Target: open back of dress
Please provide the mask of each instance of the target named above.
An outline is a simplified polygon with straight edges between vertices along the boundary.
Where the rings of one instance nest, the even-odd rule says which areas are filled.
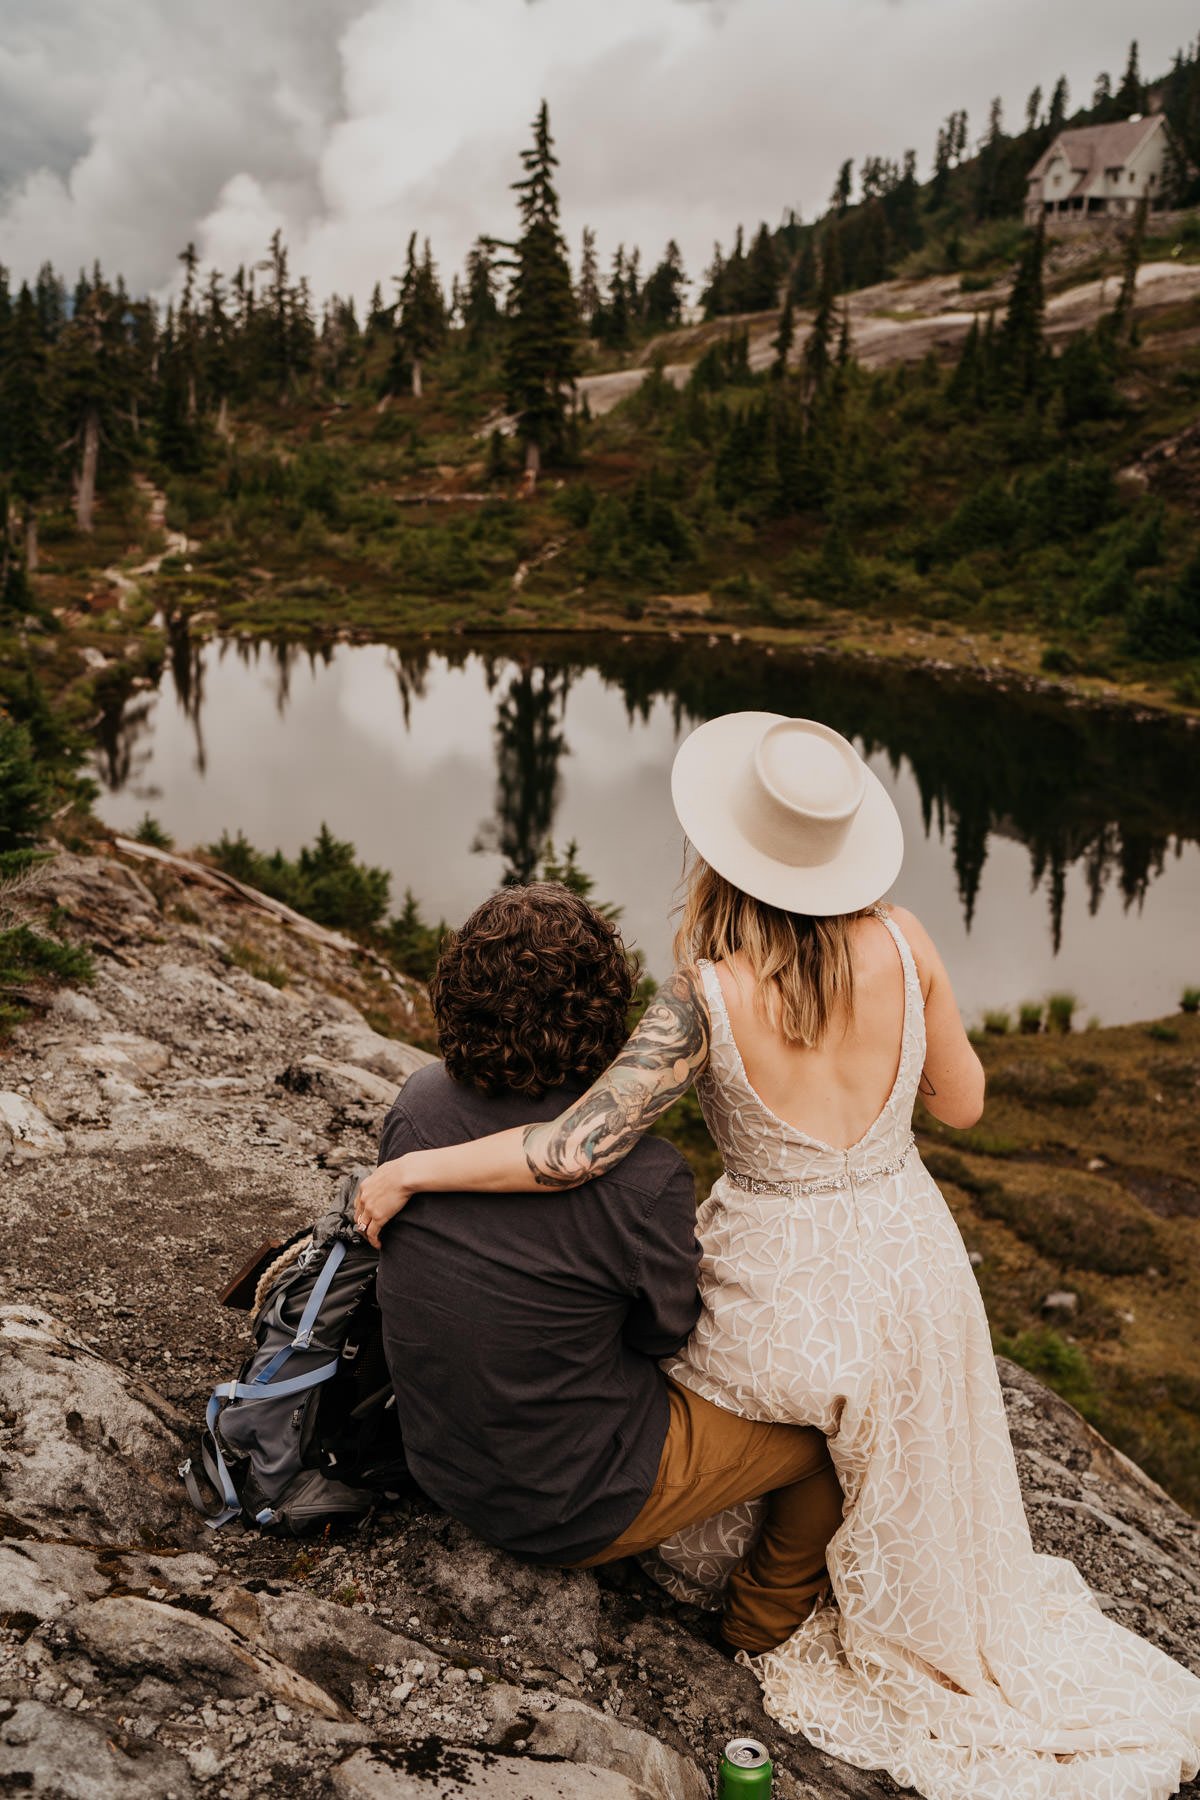
[[[912,952],[894,920],[881,914],[897,946],[906,979],[903,1039],[895,1087],[874,1124],[851,1150],[835,1150],[778,1119],[749,1085],[714,968],[703,964],[713,1048],[697,1094],[726,1168],[698,1215],[704,1309],[694,1336],[667,1372],[709,1400],[751,1418],[816,1425],[827,1434],[846,1498],[845,1518],[828,1551],[832,1598],[783,1647],[753,1661],[769,1713],[828,1752],[864,1767],[879,1768],[933,1800],[1160,1800],[1200,1767],[1200,1681],[1148,1644],[1104,1617],[1071,1563],[1035,1554],[1027,1526],[983,1304],[958,1228],[913,1143],[911,1121],[925,1053],[923,1000]],[[710,1534],[698,1571],[719,1569]],[[685,1569],[688,1547],[668,1546],[668,1560]],[[716,1534],[736,1547],[737,1520]]]

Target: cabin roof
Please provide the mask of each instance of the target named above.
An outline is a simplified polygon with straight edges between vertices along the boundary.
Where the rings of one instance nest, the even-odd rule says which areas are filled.
[[[1060,151],[1078,178],[1066,198],[1083,191],[1098,174],[1111,167],[1124,167],[1145,140],[1164,123],[1162,114],[1150,114],[1137,118],[1061,131],[1029,172],[1030,182],[1042,179]]]

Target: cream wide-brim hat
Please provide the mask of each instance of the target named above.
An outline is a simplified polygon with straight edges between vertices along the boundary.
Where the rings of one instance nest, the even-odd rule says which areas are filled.
[[[750,710],[717,717],[699,726],[681,745],[672,769],[672,796],[677,817],[692,846],[710,867],[745,893],[785,911],[820,917],[856,912],[878,901],[894,883],[903,859],[903,830],[891,797],[846,738],[819,722]]]

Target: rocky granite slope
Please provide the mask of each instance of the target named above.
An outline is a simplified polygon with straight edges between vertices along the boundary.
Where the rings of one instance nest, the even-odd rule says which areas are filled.
[[[377,1004],[373,981],[340,949],[305,938],[229,896],[105,858],[60,858],[48,883],[62,916],[101,951],[94,987],[63,994],[0,1052],[0,1161],[5,1221],[0,1356],[0,1790],[92,1800],[340,1795],[344,1799],[703,1800],[724,1738],[741,1731],[764,1736],[776,1759],[779,1800],[895,1794],[894,1786],[783,1738],[758,1708],[754,1680],[712,1649],[704,1616],[671,1602],[629,1564],[595,1574],[532,1570],[490,1549],[421,1502],[407,1503],[342,1541],[279,1544],[233,1528],[214,1537],[187,1511],[174,1473],[210,1386],[240,1360],[246,1321],[217,1307],[214,1293],[261,1239],[306,1222],[327,1202],[342,1166],[369,1158],[389,1098],[423,1054],[373,1031],[353,1002]],[[1112,1613],[1194,1666],[1200,1664],[1200,1527],[1055,1397],[1013,1365],[1000,1365],[1033,1527],[1040,1548],[1073,1556]]]

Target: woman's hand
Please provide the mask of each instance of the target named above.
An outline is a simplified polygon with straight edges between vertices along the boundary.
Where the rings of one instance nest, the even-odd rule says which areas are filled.
[[[403,1209],[416,1190],[411,1178],[410,1157],[403,1155],[396,1159],[380,1164],[360,1186],[355,1200],[355,1226],[376,1249],[380,1248],[380,1235],[385,1225]]]

